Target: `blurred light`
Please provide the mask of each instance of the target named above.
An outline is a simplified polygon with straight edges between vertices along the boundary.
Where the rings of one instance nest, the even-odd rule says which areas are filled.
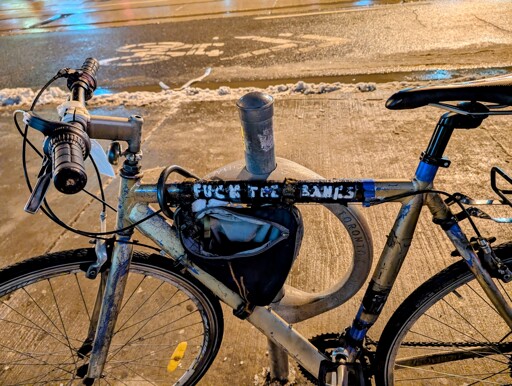
[[[110,90],[106,88],[103,88],[99,87],[94,91],[94,95],[98,96],[99,95],[110,95],[114,93]]]

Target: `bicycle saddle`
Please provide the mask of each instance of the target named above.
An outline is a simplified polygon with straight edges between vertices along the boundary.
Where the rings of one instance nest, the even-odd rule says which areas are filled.
[[[402,90],[392,95],[386,102],[386,107],[393,110],[410,109],[425,106],[432,103],[436,103],[452,101],[473,101],[486,102],[509,106],[512,105],[512,75],[508,75],[480,80],[447,85],[410,88]]]

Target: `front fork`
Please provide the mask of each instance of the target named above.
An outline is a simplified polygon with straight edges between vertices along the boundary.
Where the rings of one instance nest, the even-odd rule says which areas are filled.
[[[96,325],[96,331],[91,354],[86,378],[91,379],[96,379],[100,378],[105,364],[114,332],[114,329],[122,301],[126,284],[133,249],[132,244],[125,243],[130,240],[130,236],[123,236],[119,238],[113,253],[112,260],[105,286],[103,291],[103,298],[101,303],[101,307]],[[91,327],[93,327],[93,321],[91,321]],[[97,309],[98,301],[95,307]],[[115,356],[115,353],[110,354]]]
[[[131,241],[132,230],[119,233],[113,251],[110,266],[108,270],[108,276],[103,272],[101,276],[101,281],[90,325],[88,339],[92,337],[93,330],[95,333],[92,348],[84,384],[90,384],[101,377],[114,334],[114,329],[122,303],[132,256],[133,248]],[[129,206],[129,192],[140,176],[122,171],[116,229],[124,229],[130,224],[126,212]],[[111,352],[111,356],[117,355],[115,352]],[[131,170],[138,169],[132,167]]]

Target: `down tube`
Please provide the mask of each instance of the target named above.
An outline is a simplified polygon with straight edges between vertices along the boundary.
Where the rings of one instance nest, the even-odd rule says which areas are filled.
[[[370,283],[367,290],[364,295],[362,303],[349,331],[348,336],[349,341],[352,346],[358,346],[363,340],[368,330],[376,321],[387,299],[409,249],[422,207],[423,203],[423,195],[416,195],[403,202],[393,227],[388,236],[386,244],[382,252]],[[350,359],[353,360],[356,354],[355,352],[350,352]]]
[[[295,328],[268,307],[256,307],[247,320],[266,336],[282,348],[312,374],[318,374],[320,362],[326,359],[310,342],[297,332]],[[219,298],[231,308],[236,309],[243,304],[243,299],[236,293],[232,291],[213,277],[191,262],[187,257],[175,229],[170,226],[162,216],[156,215],[138,225],[139,231],[151,239],[168,254],[184,265],[193,276],[207,287]],[[156,212],[146,204],[138,203],[130,210],[129,218],[132,223],[142,220]]]

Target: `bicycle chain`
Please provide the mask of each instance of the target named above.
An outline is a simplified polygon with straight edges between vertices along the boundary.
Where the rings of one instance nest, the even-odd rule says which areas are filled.
[[[498,342],[444,342],[429,342],[411,341],[409,342],[402,342],[401,345],[411,347],[499,347],[505,344],[509,344],[510,343]],[[366,336],[367,345],[371,345],[377,347],[378,342]]]
[[[476,342],[402,342],[401,344],[402,346],[429,347],[498,347],[504,344],[499,342],[484,342],[480,343]]]

